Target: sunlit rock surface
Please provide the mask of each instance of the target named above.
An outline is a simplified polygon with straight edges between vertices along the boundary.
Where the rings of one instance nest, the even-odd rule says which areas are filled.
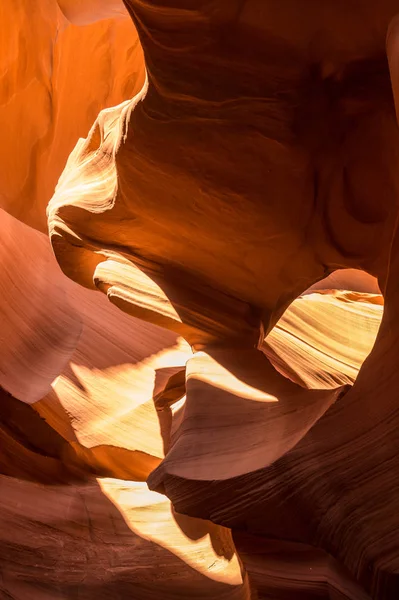
[[[2,128],[0,187],[0,505],[0,597],[37,600],[117,598],[153,599],[272,600],[396,600],[399,596],[399,568],[397,362],[399,140],[395,110],[399,105],[399,28],[394,1],[358,0],[348,3],[277,0],[58,0],[41,0],[34,5],[20,0],[0,6],[0,121]]]
[[[141,49],[135,29],[124,11],[120,18],[94,20],[83,27],[68,20],[68,7],[85,6],[85,0],[58,3],[54,0],[36,0],[33,9],[31,0],[17,0],[11,3],[2,2],[0,8],[1,35],[0,42],[0,74],[2,86],[0,100],[0,123],[2,134],[2,142],[0,150],[1,174],[0,206],[21,220],[46,232],[45,210],[67,158],[79,137],[86,136],[99,111],[130,97],[141,87],[145,75]],[[96,3],[107,5],[106,1]]]

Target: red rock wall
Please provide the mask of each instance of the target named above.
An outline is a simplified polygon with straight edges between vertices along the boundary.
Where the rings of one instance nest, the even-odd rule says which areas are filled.
[[[395,3],[274,0],[135,0],[39,1],[34,7],[21,0],[0,7],[1,126],[0,221],[0,402],[0,593],[6,598],[138,598],[240,600],[333,598],[337,600],[396,600],[399,593],[399,524],[397,515],[398,425],[396,394],[398,155],[398,32]]]

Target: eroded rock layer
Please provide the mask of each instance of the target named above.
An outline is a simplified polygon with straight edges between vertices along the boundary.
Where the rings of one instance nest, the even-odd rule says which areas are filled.
[[[0,563],[2,574],[0,592],[4,598],[16,598],[65,599],[77,596],[86,600],[97,598],[135,598],[142,600],[163,597],[169,599],[201,598],[243,600],[248,599],[247,583],[242,584],[241,573],[229,532],[211,524],[188,518],[187,526],[189,535],[184,535],[185,524],[179,525],[179,518],[174,516],[167,498],[148,491],[138,484],[106,478],[89,484],[45,487],[1,476],[0,480],[1,500],[0,535]]]
[[[394,0],[319,1],[309,4],[291,0],[58,0],[40,0],[33,11],[26,0],[0,7],[2,93],[1,97],[0,254],[1,317],[0,370],[0,593],[6,598],[62,599],[137,598],[240,600],[332,598],[336,600],[396,600],[399,594],[398,437],[396,352],[399,261],[398,231],[399,141],[396,115],[399,104],[399,29]],[[47,209],[50,243],[44,232],[44,210],[59,180]]]
[[[46,231],[45,210],[66,160],[79,137],[86,136],[99,111],[132,96],[141,86],[144,79],[144,67],[141,48],[136,31],[124,9],[119,18],[94,19],[83,27],[68,21],[67,4],[82,8],[87,2],[60,2],[60,8],[56,0],[37,0],[33,9],[30,0],[17,0],[11,4],[2,2],[0,8],[1,35],[0,46],[0,72],[2,87],[0,106],[0,122],[2,133],[2,143],[0,148],[1,176],[0,206],[21,220],[41,230]],[[112,12],[107,11],[103,17],[113,17]]]

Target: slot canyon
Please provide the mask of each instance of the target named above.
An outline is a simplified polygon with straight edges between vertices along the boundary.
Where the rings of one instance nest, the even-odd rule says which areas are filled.
[[[390,0],[4,0],[0,4],[0,406],[0,600],[399,600],[399,397],[399,318],[399,89],[399,2]]]

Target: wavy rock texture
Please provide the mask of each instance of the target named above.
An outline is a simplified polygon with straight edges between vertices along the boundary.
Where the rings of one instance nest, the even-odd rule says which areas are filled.
[[[349,577],[347,572],[329,555],[321,550],[309,545],[252,536],[236,532],[234,536],[234,541],[246,568],[256,589],[257,598],[265,600],[271,598],[292,600],[327,599],[340,600],[344,599],[357,600],[370,600],[370,596],[364,592],[360,586]]]
[[[354,383],[362,363],[371,350],[380,325],[382,314],[382,295],[376,294],[341,291],[343,292],[313,293],[304,296],[294,302],[279,321],[264,342],[262,349],[277,369],[287,377],[307,388],[333,388],[339,385]]]
[[[2,166],[0,206],[22,221],[42,230],[46,231],[45,210],[66,160],[79,137],[86,135],[99,111],[132,96],[142,85],[144,74],[142,54],[136,31],[124,10],[120,18],[97,21],[81,27],[68,21],[55,0],[37,0],[33,11],[30,0],[17,0],[12,3],[0,3],[0,18],[2,34],[0,44],[0,73],[2,84],[0,107],[0,123],[3,141],[0,151],[0,161]],[[83,6],[85,2],[69,2],[72,7]],[[59,2],[68,17],[67,2]]]
[[[34,11],[22,0],[0,8],[3,130],[0,223],[1,243],[0,445],[0,593],[6,598],[121,598],[304,599],[396,600],[399,593],[399,523],[397,515],[398,430],[396,361],[399,254],[397,223],[398,174],[399,32],[395,1],[341,3],[325,0],[309,5],[289,0],[124,0],[41,0]],[[43,232],[44,209],[60,177],[47,211],[50,238],[60,271]]]
[[[192,350],[181,338],[158,327],[125,317],[101,295],[86,291],[66,279],[57,266],[47,238],[20,221],[44,229],[45,208],[64,163],[78,136],[85,135],[99,110],[131,96],[143,84],[144,68],[136,32],[124,9],[99,14],[72,24],[65,17],[75,19],[64,2],[59,10],[55,2],[41,0],[32,12],[26,1],[0,7],[2,90],[0,116],[3,131],[1,190],[1,204],[10,214],[0,210],[1,351],[0,376],[1,417],[0,422],[0,514],[1,598],[126,598],[174,598],[199,597],[247,599],[249,586],[241,570],[229,531],[219,526],[174,514],[168,499],[148,490],[143,482],[164,455],[168,441],[172,411],[168,404],[184,396],[184,378],[179,377]]]
[[[229,532],[195,519],[188,519],[187,530],[184,521],[180,527],[165,497],[150,492],[138,484],[106,478],[95,483],[57,487],[39,485],[2,477],[0,482],[1,494],[1,509],[0,534],[2,579],[0,592],[4,598],[64,598],[79,597],[84,599],[133,597],[139,600],[163,597],[167,599],[181,598],[242,599],[249,597],[240,583],[241,575]]]
[[[2,309],[6,326],[1,335],[3,377],[1,382],[0,455],[0,532],[1,596],[5,598],[69,598],[75,595],[89,599],[100,597],[171,598],[202,597],[241,599],[249,598],[249,588],[228,530],[212,523],[175,514],[168,499],[149,490],[143,482],[159,463],[169,442],[172,414],[170,404],[184,397],[184,379],[180,381],[187,360],[192,354],[190,347],[173,333],[123,315],[98,293],[87,291],[66,279],[58,269],[46,237],[3,212],[1,222],[2,239],[10,242],[4,246]],[[30,297],[25,293],[31,284]]]
[[[1,317],[1,348],[0,385],[19,399],[29,403],[39,400],[50,390],[52,381],[63,369],[74,351],[81,332],[81,320],[68,300],[64,287],[62,275],[54,261],[46,237],[25,226],[3,211],[0,211],[1,237],[0,255]]]

